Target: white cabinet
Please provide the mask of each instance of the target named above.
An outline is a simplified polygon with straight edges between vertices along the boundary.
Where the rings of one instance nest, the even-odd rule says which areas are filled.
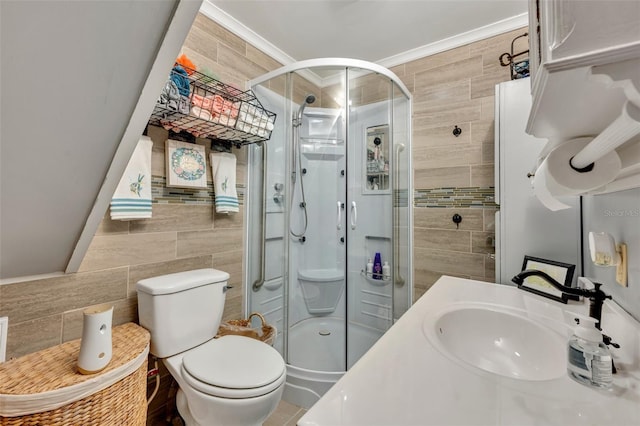
[[[546,138],[550,141],[542,153],[542,158],[562,142],[582,136],[592,136],[599,142],[604,139],[601,135],[619,134],[620,141],[611,148],[616,150],[622,161],[622,168],[615,181],[589,193],[609,192],[640,186],[640,136],[635,133],[634,118],[623,128],[619,119],[626,111],[640,108],[640,1],[599,0],[595,1],[573,0],[530,0],[531,75],[533,103],[527,127],[527,133],[540,138]],[[637,127],[640,134],[640,122]]]
[[[530,32],[539,36],[540,56],[540,62],[548,62],[585,54],[594,54],[599,51],[606,51],[620,48],[625,45],[637,43],[640,39],[640,2],[633,0],[533,0],[531,4],[531,9],[535,14],[533,24],[539,23],[540,31]]]

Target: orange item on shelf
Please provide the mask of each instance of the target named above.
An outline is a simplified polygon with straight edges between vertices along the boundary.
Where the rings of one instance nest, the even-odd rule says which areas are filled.
[[[192,75],[196,68],[195,64],[189,59],[187,57],[184,53],[181,56],[176,59],[175,63],[180,65],[184,68],[188,75]]]

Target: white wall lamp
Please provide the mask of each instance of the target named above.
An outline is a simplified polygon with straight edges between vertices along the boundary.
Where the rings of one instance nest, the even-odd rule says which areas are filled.
[[[592,262],[598,266],[616,266],[616,282],[625,287],[627,286],[627,245],[623,243],[617,244],[614,239],[610,234],[603,232],[589,232],[589,246]]]

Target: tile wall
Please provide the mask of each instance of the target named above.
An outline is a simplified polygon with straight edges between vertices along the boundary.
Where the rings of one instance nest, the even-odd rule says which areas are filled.
[[[414,300],[421,296],[443,274],[490,281],[495,277],[494,260],[487,255],[493,253],[495,206],[494,202],[494,90],[496,84],[510,79],[509,67],[500,67],[499,58],[502,53],[510,52],[512,39],[526,32],[524,28],[393,67],[392,69],[413,93],[413,114],[414,218]],[[527,38],[521,38],[513,45],[516,53],[527,49]],[[458,227],[451,219],[456,213],[463,217]],[[456,126],[463,131],[458,137],[452,135]]]
[[[414,94],[413,142],[414,174],[417,205],[415,209],[415,298],[419,297],[442,274],[470,277],[489,280],[493,279],[493,261],[486,256],[492,250],[494,208],[491,204],[493,181],[493,88],[496,83],[509,79],[508,68],[499,67],[498,57],[509,50],[511,40],[524,31],[509,33],[404,64],[392,69]],[[242,305],[242,213],[232,216],[216,215],[206,195],[199,192],[189,194],[164,187],[164,143],[168,133],[161,128],[149,127],[149,135],[154,142],[153,155],[154,202],[152,219],[129,222],[111,221],[107,213],[96,233],[78,273],[57,277],[0,286],[0,316],[9,316],[8,357],[16,357],[80,337],[82,312],[86,307],[103,303],[114,303],[114,324],[137,320],[136,282],[146,277],[205,267],[214,267],[230,272],[233,290],[226,295],[225,318],[240,317]],[[247,80],[279,67],[279,63],[202,15],[198,15],[182,49],[200,69],[212,73],[224,82],[243,88]],[[171,380],[164,380],[160,393],[150,408],[150,416],[162,417]],[[238,157],[238,190],[242,195],[246,160],[245,150],[234,150]],[[464,219],[458,227],[450,220],[455,212]],[[463,133],[455,138],[451,133],[456,124]],[[472,193],[472,201],[462,202],[463,197]]]

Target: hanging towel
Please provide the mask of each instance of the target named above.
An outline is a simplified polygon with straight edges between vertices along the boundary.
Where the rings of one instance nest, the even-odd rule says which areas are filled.
[[[110,207],[111,220],[127,220],[151,218],[152,214],[151,177],[151,160],[153,143],[149,137],[145,136],[141,136],[132,156],[113,196]]]
[[[227,214],[239,212],[239,206],[236,189],[236,156],[231,153],[226,153],[218,152],[210,154],[210,160],[212,167],[212,172],[215,195],[215,208],[217,213],[225,213]]]

